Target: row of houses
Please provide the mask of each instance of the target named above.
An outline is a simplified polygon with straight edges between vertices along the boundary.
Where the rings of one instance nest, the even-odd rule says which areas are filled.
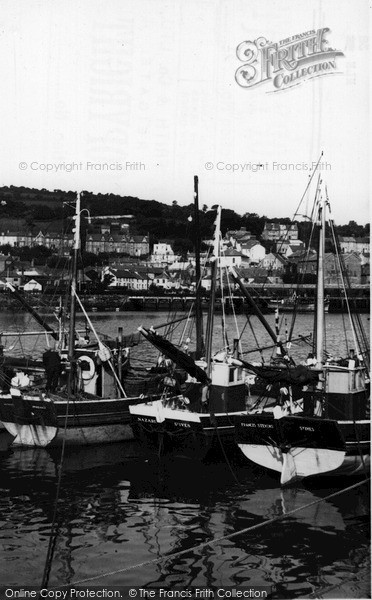
[[[95,254],[104,253],[111,253],[124,254],[135,257],[148,256],[150,249],[149,239],[148,236],[138,236],[127,234],[113,234],[107,232],[103,233],[86,233],[85,250]],[[60,254],[68,255],[73,245],[73,235],[69,233],[43,232],[41,229],[37,234],[29,232],[22,232],[12,231],[0,232],[0,245],[9,245],[13,247],[29,247],[42,246],[56,251]]]
[[[178,292],[195,290],[195,256],[189,255],[188,261],[178,262],[166,267],[138,260],[134,263],[117,261],[98,270],[88,269],[81,279],[88,285],[94,281],[107,281],[108,287],[144,292],[154,288]],[[237,258],[229,254],[220,258],[221,267],[235,266],[246,283],[268,283],[280,285],[288,279],[288,275],[310,277],[315,278],[317,270],[317,256],[315,252],[311,253],[298,252],[287,259],[278,254],[269,253],[257,264],[242,261],[232,262]],[[69,283],[70,275],[65,269],[52,269],[48,267],[35,267],[26,263],[14,262],[12,258],[0,255],[0,289],[7,282],[18,288],[27,291],[41,291],[47,287],[51,288]],[[343,265],[351,285],[368,284],[370,280],[369,273],[369,260],[363,255],[349,253],[342,256]],[[324,268],[326,285],[337,286],[341,283],[339,272],[339,260],[333,253],[326,253]],[[202,270],[202,286],[207,292],[210,288],[211,280],[210,266],[206,263]],[[223,272],[223,285],[227,284],[227,267]]]
[[[139,257],[148,256],[150,251],[149,236],[141,236],[126,234],[118,234],[105,232],[103,233],[87,233],[86,237],[85,246],[86,251],[96,254],[102,253],[119,254],[125,254],[132,257]]]
[[[138,291],[148,290],[153,286],[169,291],[195,291],[195,257],[190,255],[188,262],[177,262],[165,268],[141,264],[126,267],[116,266],[107,266],[102,271],[102,277],[106,276],[110,278],[110,287],[123,287],[129,290]],[[243,261],[233,262],[234,257],[230,255],[222,256],[220,260],[220,265],[223,269],[222,285],[227,285],[227,267],[232,266],[237,267],[242,278],[247,284],[260,283],[283,284],[285,276],[291,273],[303,276],[315,276],[317,271],[317,252],[310,253],[299,251],[288,259],[278,254],[270,253],[255,265]],[[369,269],[369,258],[353,253],[349,253],[342,256],[343,268],[351,285],[368,284],[370,280]],[[324,262],[325,284],[329,286],[339,286],[341,282],[339,259],[332,253],[326,253]],[[202,286],[207,292],[211,289],[211,272],[208,263],[202,270]]]
[[[174,253],[172,240],[162,240],[150,247],[149,235],[131,235],[128,223],[121,223],[113,218],[110,222],[103,222],[89,227],[85,235],[85,247],[87,251],[96,254],[102,253],[119,254],[125,254],[132,257],[150,257],[152,263],[167,265],[172,264],[180,258]],[[238,230],[227,231],[223,240],[224,251],[240,253],[244,257],[248,257],[250,261],[256,264],[263,259],[266,252],[265,248],[269,247],[272,252],[288,257],[304,248],[304,243],[298,239],[298,227],[296,223],[290,225],[276,222],[266,222],[259,240],[243,227]],[[38,232],[22,230],[0,231],[0,245],[8,245],[15,247],[25,247],[44,246],[63,254],[68,254],[73,244],[73,237],[71,233],[65,233],[39,230]],[[369,237],[360,238],[340,236],[340,247],[342,253],[369,254],[370,248]]]

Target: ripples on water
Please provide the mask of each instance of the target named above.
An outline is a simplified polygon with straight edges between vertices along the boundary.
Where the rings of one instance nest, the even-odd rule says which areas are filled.
[[[122,326],[125,336],[136,332],[139,325],[147,327],[160,325],[179,315],[158,311],[152,312],[94,313],[89,316],[98,332],[115,338],[118,334],[118,327]],[[241,338],[242,351],[245,353],[255,348],[268,346],[272,344],[271,338],[255,316],[251,316],[249,324],[244,315],[237,315],[236,320],[230,313],[224,320],[227,333],[228,342],[232,347],[234,338]],[[354,348],[355,344],[347,316],[343,314],[326,314],[325,349],[335,357],[347,356],[349,348]],[[4,337],[2,342],[9,350],[9,354],[20,353],[24,351],[34,357],[45,349],[47,342],[45,333],[37,337],[24,338]],[[5,330],[24,331],[28,329],[36,330],[40,329],[31,316],[22,312],[12,313],[0,313],[0,332]],[[172,340],[176,343],[184,343],[191,336],[190,350],[195,347],[195,328],[189,320],[173,325]],[[298,314],[291,337],[296,340],[300,336],[313,335],[313,314]],[[217,314],[214,323],[214,351],[220,351],[226,344],[226,339],[223,335],[223,323],[222,314]],[[133,348],[132,357],[143,362],[145,355],[147,360],[155,358],[155,351],[151,344],[141,339],[142,343],[137,349]],[[298,341],[292,344],[290,352],[296,360],[304,360],[311,349],[311,339],[309,343]],[[292,319],[290,314],[283,314],[280,319],[280,333],[282,341],[286,340],[287,334],[291,331]],[[262,353],[256,351],[245,355],[251,360],[268,360],[274,351],[268,349]],[[369,330],[368,315],[360,315],[368,336]],[[274,331],[275,329],[275,316],[271,314],[265,316]],[[50,316],[44,316],[48,323],[57,329],[57,321]],[[77,328],[84,328],[83,318],[78,314]],[[165,329],[161,328],[158,333],[166,333]]]
[[[272,585],[276,598],[307,597],[316,591],[316,597],[365,598],[369,596],[369,496],[367,484],[321,503],[311,504],[335,491],[330,481],[281,490],[274,479],[252,466],[232,465],[236,481],[226,464],[199,465],[183,462],[162,464],[147,462],[140,457],[135,442],[90,448],[67,449],[58,510],[59,529],[49,586],[74,583],[109,571],[112,575],[94,581],[95,585],[184,586]],[[42,449],[10,449],[0,454],[1,582],[6,585],[41,585],[55,498],[59,452]],[[288,518],[200,550],[191,550],[199,544],[246,528],[306,505],[310,505]],[[170,561],[127,568],[190,548],[189,553]]]
[[[93,448],[67,449],[58,508],[58,533],[49,586],[79,582],[110,571],[110,576],[93,581],[94,585],[183,586],[271,585],[274,598],[370,598],[370,577],[369,554],[370,527],[369,492],[367,484],[320,503],[311,504],[337,490],[333,481],[323,479],[281,491],[275,479],[254,466],[232,465],[234,475],[227,464],[198,465],[182,462],[159,465],[141,458],[135,442]],[[59,451],[36,449],[7,449],[8,435],[0,432],[0,571],[2,585],[41,585],[55,501]],[[141,322],[147,325],[164,322],[164,314],[94,316],[99,330],[115,336],[119,324],[132,330]],[[305,505],[309,506],[287,518],[200,550],[191,550],[199,544],[247,528]],[[333,324],[326,335],[335,345],[341,336],[340,315],[333,315]],[[173,560],[140,565],[186,549],[191,551]],[[309,315],[302,315],[299,332],[305,334],[311,330]],[[0,327],[9,326],[8,319],[4,317]],[[304,345],[298,352],[308,353]],[[341,486],[350,485],[345,479]]]

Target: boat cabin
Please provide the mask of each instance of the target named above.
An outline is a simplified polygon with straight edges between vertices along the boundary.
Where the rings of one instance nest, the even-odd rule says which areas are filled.
[[[231,364],[225,361],[221,361],[213,360],[211,364],[211,383],[209,387],[208,405],[207,406],[208,410],[213,410],[213,412],[231,412],[245,410],[246,406],[247,388],[245,382],[242,366]],[[194,386],[196,386],[200,394],[201,384],[197,383],[195,379],[189,376],[186,382],[187,390],[186,394],[191,400],[195,400],[195,393]],[[198,366],[205,368],[206,363],[202,361],[195,361]]]
[[[97,353],[97,348],[88,348],[76,348],[75,353],[77,369],[77,389],[82,392],[103,398],[113,398],[117,396],[117,390],[114,376],[107,362],[102,362]],[[67,372],[62,370],[61,381],[62,387],[67,381]],[[63,367],[67,361],[67,355],[63,352],[61,358]]]
[[[333,419],[364,419],[369,418],[368,398],[366,376],[365,368],[361,366],[355,367],[344,367],[336,365],[327,366],[327,364],[324,369],[325,389],[327,396],[326,417]]]

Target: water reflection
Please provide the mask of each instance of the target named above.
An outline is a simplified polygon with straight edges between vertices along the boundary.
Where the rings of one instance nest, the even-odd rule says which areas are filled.
[[[49,585],[67,584],[107,572],[116,573],[94,583],[105,585],[219,586],[228,585],[272,585],[277,597],[303,597],[330,586],[348,586],[351,578],[360,568],[360,587],[368,585],[369,502],[367,485],[326,501],[315,503],[335,490],[299,487],[285,490],[280,489],[274,480],[259,470],[235,465],[214,464],[206,466],[182,462],[157,463],[141,460],[137,444],[115,444],[94,448],[68,449],[64,459],[61,492],[58,504],[58,536]],[[36,585],[41,582],[54,507],[60,451],[14,448],[0,454],[1,483],[0,496],[2,579],[8,585],[19,583],[19,573],[22,572],[22,584]],[[304,508],[288,517],[198,551],[191,549],[214,538],[226,536],[300,508]],[[149,564],[128,570],[131,566],[158,559],[187,549],[191,551],[172,560]]]

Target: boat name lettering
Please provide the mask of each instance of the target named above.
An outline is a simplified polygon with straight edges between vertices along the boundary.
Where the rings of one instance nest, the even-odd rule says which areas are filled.
[[[316,430],[312,427],[300,426],[300,428],[298,429],[305,431],[310,431],[314,432]]]
[[[156,420],[152,418],[138,417],[138,421],[147,422],[149,422],[154,423],[155,421]]]
[[[189,428],[191,427],[189,423],[181,422],[175,422],[174,425],[182,427]]]
[[[244,421],[241,425],[244,427],[253,427],[270,428],[274,428],[274,426],[273,424],[255,423],[244,423]]]

